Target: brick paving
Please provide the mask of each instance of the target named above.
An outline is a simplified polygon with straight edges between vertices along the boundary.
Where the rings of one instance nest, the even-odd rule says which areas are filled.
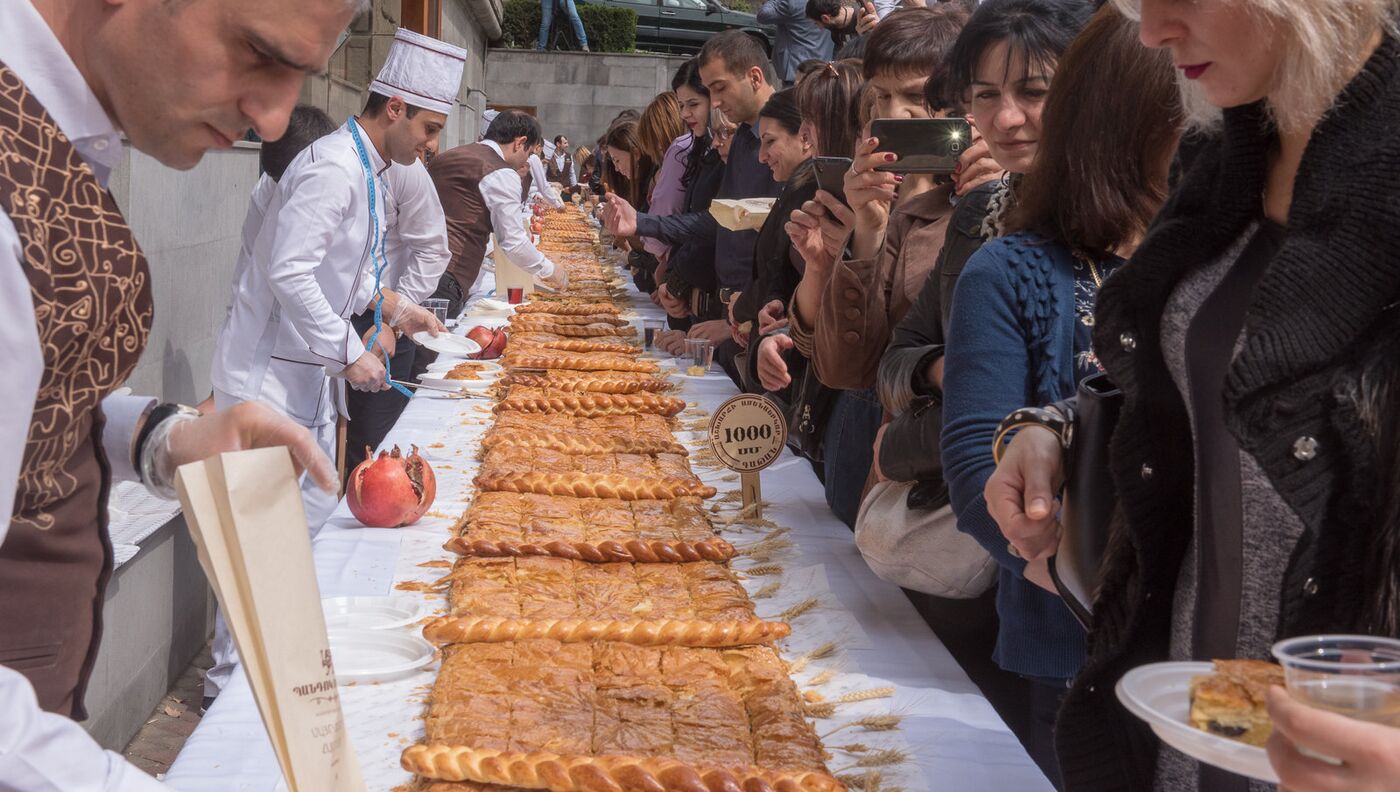
[[[159,775],[167,772],[184,743],[201,719],[199,712],[203,693],[203,674],[212,664],[210,649],[208,645],[179,678],[123,752],[129,761],[151,775]]]

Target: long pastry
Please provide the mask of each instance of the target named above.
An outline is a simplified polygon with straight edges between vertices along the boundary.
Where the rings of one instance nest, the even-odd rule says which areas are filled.
[[[548,556],[597,563],[626,562],[649,563],[681,563],[703,561],[724,562],[736,556],[736,549],[724,539],[716,538],[694,542],[633,539],[595,542],[548,541],[536,543],[501,540],[472,539],[464,536],[456,536],[444,543],[444,549],[466,557],[501,557]]]
[[[791,631],[786,622],[746,621],[707,622],[692,620],[643,620],[621,621],[598,619],[561,619],[521,620],[495,617],[449,616],[435,619],[424,626],[423,634],[426,639],[436,644],[459,643],[496,643],[521,640],[543,639],[569,643],[586,643],[596,641],[613,641],[643,646],[676,646],[722,648],[771,643],[789,635]]]
[[[425,778],[504,785],[555,792],[738,792],[845,792],[845,785],[825,772],[768,770],[755,767],[715,767],[690,764],[679,760],[659,757],[607,755],[600,756],[560,755],[544,752],[514,752],[458,746],[417,744],[409,747],[401,754],[401,768]]]
[[[586,315],[605,314],[616,315],[620,313],[620,309],[616,305],[609,303],[564,304],[558,303],[530,302],[515,307],[516,314],[538,313],[560,315]]]
[[[572,338],[535,342],[529,340],[528,345],[556,351],[579,353],[599,352],[634,355],[639,355],[642,351],[641,347],[610,337],[604,337],[598,340]]]
[[[632,394],[547,392],[541,396],[517,396],[513,393],[493,407],[496,412],[515,411],[537,413],[560,413],[582,417],[645,413],[657,414],[669,417],[673,416],[685,409],[685,400],[648,393]]]
[[[665,380],[657,379],[625,379],[610,377],[603,373],[596,377],[584,378],[556,379],[543,375],[522,373],[503,378],[501,383],[505,385],[552,389],[556,391],[579,393],[632,394],[646,392],[655,392],[672,389],[673,384]]]
[[[618,453],[641,454],[687,454],[688,450],[680,443],[658,437],[646,436],[544,434],[536,432],[494,428],[483,437],[482,448],[487,449],[498,447],[538,448],[573,454],[597,454]]]
[[[508,353],[502,364],[508,368],[560,369],[579,371],[624,371],[648,373],[656,373],[659,369],[653,361],[636,359],[626,355],[612,354],[559,354],[532,351],[517,353]]]
[[[600,474],[577,472],[563,472],[553,473],[530,472],[515,474],[482,474],[477,477],[476,483],[482,490],[540,494],[572,497],[615,498],[621,500],[661,500],[686,496],[708,498],[716,495],[716,490],[694,479],[676,479],[652,480],[614,474]]]
[[[630,324],[628,320],[622,319],[614,314],[540,314],[517,314],[509,320],[513,326],[524,327],[535,325],[576,325],[607,324],[615,326],[624,326]]]
[[[582,324],[563,324],[551,322],[521,322],[517,320],[511,323],[511,329],[516,330],[545,332],[568,337],[589,337],[632,336],[636,334],[636,329],[629,325],[617,326],[609,323],[601,322]]]

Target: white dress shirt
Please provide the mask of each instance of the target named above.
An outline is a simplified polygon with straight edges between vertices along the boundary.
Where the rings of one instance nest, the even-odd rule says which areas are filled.
[[[551,155],[555,169],[560,172],[564,179],[564,187],[572,187],[577,182],[574,173],[575,166],[572,158],[567,150],[559,150]]]
[[[393,165],[384,175],[392,199],[389,204],[389,234],[386,249],[388,264],[384,274],[384,284],[417,305],[432,295],[450,261],[445,218],[437,191],[422,161],[417,160],[410,166]]]
[[[41,711],[27,678],[0,665],[0,789],[30,792],[88,792],[93,791],[148,792],[167,788],[128,763],[116,753],[103,750],[75,721]],[[102,182],[123,156],[120,135],[61,45],[29,2],[6,0],[0,4],[0,59],[26,84]],[[0,207],[0,347],[6,356],[6,374],[0,381],[0,446],[0,543],[7,533],[30,420],[44,364],[18,235],[4,208]],[[152,399],[113,395],[101,405],[108,421],[103,436],[114,477],[134,478],[129,453],[136,420]]]
[[[504,167],[487,174],[478,182],[478,189],[490,213],[492,228],[496,242],[513,264],[541,279],[552,277],[556,266],[535,247],[526,231],[526,221],[522,215],[520,197],[522,189],[522,180],[513,168]],[[499,144],[485,139],[482,144],[492,148],[497,154],[504,156]]]
[[[528,165],[532,183],[530,192],[526,200],[527,205],[535,194],[540,195],[555,208],[560,208],[564,205],[559,194],[550,186],[543,163],[539,156],[531,154],[528,160]]]
[[[263,400],[306,427],[316,427],[335,420],[338,399],[333,398],[327,375],[338,375],[365,352],[365,346],[349,320],[369,304],[374,288],[368,184],[350,129],[353,119],[337,131],[312,143],[292,161],[278,184],[254,244],[250,263],[235,285],[229,316],[216,345],[210,376],[215,388],[239,400]],[[360,136],[376,180],[375,201],[379,237],[387,245],[389,191],[383,176],[388,167],[361,126]]]

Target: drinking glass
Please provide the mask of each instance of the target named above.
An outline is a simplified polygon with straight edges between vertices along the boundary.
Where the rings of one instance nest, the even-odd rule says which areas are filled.
[[[512,305],[517,305],[523,302],[523,287],[508,287],[507,291],[508,297],[508,303]]]
[[[713,342],[708,339],[700,338],[692,338],[685,341],[686,357],[689,363],[686,373],[692,376],[702,376],[709,372],[713,360],[714,348]]]
[[[644,350],[649,351],[653,350],[656,335],[662,331],[664,327],[662,321],[652,320],[646,320],[643,325],[644,343]]]
[[[1310,706],[1338,713],[1354,719],[1400,727],[1400,640],[1360,635],[1317,635],[1289,639],[1274,644],[1272,651],[1284,669],[1287,688],[1293,697]]]

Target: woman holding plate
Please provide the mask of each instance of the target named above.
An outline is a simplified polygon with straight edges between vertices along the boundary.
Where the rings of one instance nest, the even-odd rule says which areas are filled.
[[[1143,244],[1099,294],[1094,341],[1103,366],[1123,394],[1122,413],[1110,445],[1120,513],[1101,570],[1086,663],[1059,713],[1056,742],[1067,790],[1222,790],[1266,788],[1159,746],[1145,725],[1129,717],[1114,698],[1115,681],[1135,666],[1155,661],[1266,657],[1277,638],[1316,633],[1400,634],[1400,314],[1400,139],[1392,133],[1400,114],[1400,0],[1113,0],[1128,15],[1140,18],[1143,43],[1170,51],[1182,78],[1183,97],[1203,140]],[[1350,722],[1273,696],[1277,729],[1269,754],[1287,790],[1395,789],[1400,775],[1400,728]],[[1063,475],[1063,420],[1052,408],[1016,434],[985,491],[988,508],[1015,552],[1032,561],[1055,554],[1059,535],[1054,495]],[[1295,741],[1343,760],[1335,766],[1299,753]],[[1317,738],[1345,725],[1347,738],[1318,745]]]

